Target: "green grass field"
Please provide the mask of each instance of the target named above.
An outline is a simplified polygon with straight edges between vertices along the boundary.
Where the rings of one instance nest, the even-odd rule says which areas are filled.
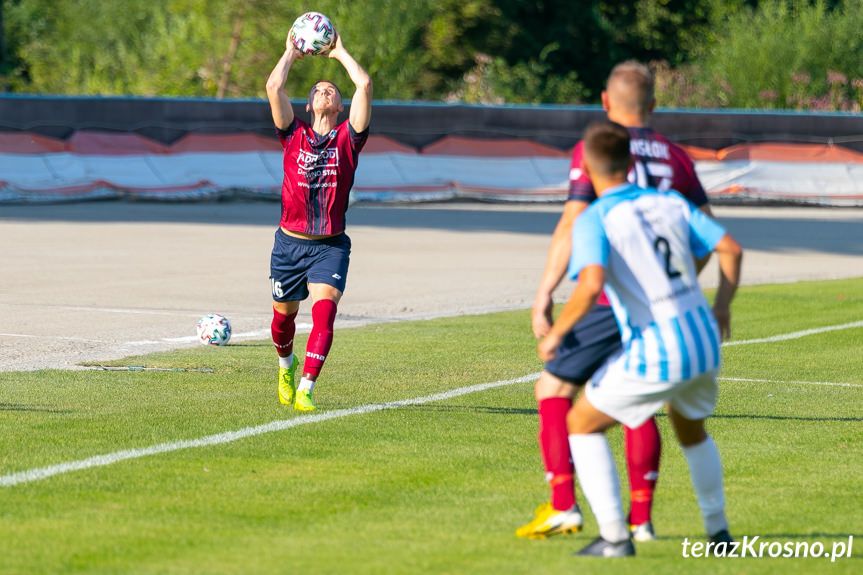
[[[777,543],[821,542],[827,551],[854,536],[850,558],[682,558],[682,540],[703,540],[701,522],[683,458],[672,437],[666,416],[659,415],[665,450],[654,512],[658,541],[638,544],[636,558],[610,560],[574,558],[570,553],[596,537],[596,524],[588,513],[583,533],[540,541],[518,540],[513,533],[548,496],[536,443],[537,419],[531,380],[406,404],[350,410],[524,377],[540,371],[527,310],[340,330],[315,396],[320,411],[306,416],[277,404],[275,356],[269,342],[240,343],[222,348],[198,348],[126,359],[112,365],[211,371],[52,371],[0,374],[0,573],[246,574],[271,573],[381,574],[412,573],[490,574],[557,573],[860,573],[863,569],[863,324],[784,340],[726,346],[718,411],[708,425],[723,456],[731,533]],[[742,288],[732,309],[735,342],[863,321],[863,279]],[[236,440],[200,446],[177,443],[245,429]],[[163,453],[129,452],[130,458],[106,465],[118,452],[167,444]],[[82,461],[82,466],[42,478],[33,470]],[[616,455],[622,454],[619,429],[609,434]]]

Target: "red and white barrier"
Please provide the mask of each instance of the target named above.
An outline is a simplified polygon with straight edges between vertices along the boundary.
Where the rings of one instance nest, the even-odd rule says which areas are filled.
[[[122,198],[164,201],[191,201],[230,196],[279,198],[282,177],[282,155],[278,140],[253,134],[188,134],[169,147],[132,133],[79,132],[64,141],[27,133],[0,133],[0,204],[52,202]],[[482,140],[448,136],[419,151],[382,136],[371,136],[361,157],[353,191],[357,200],[388,202],[442,201],[453,199],[519,202],[561,202],[567,195],[570,150],[560,150],[525,140]],[[697,171],[711,199],[839,206],[863,206],[863,154],[837,146],[769,143],[739,145],[717,151],[700,148],[686,148],[695,161]]]

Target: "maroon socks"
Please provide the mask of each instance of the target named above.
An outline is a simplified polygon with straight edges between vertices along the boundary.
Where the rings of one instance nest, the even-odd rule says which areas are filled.
[[[653,495],[658,477],[661,448],[661,441],[655,418],[652,418],[634,430],[624,426],[624,433],[625,453],[628,467],[631,493],[631,504],[629,520],[630,525],[638,525],[651,520],[651,508],[653,500]]]
[[[319,374],[322,368],[333,341],[333,328],[337,310],[337,304],[331,300],[323,299],[313,304],[312,311],[313,328],[310,334],[306,348],[306,355],[303,367],[303,374],[308,374],[316,378]]]
[[[273,319],[271,325],[271,329],[272,339],[277,352],[280,357],[289,357],[293,352],[293,341],[295,333],[295,320],[298,312],[288,315],[280,313],[273,308]]]
[[[576,503],[574,487],[574,468],[571,458],[566,419],[567,414],[572,404],[572,400],[568,398],[555,397],[541,400],[538,407],[539,415],[539,443],[546,471],[546,475],[551,489],[551,504],[554,509],[560,511],[568,510]]]

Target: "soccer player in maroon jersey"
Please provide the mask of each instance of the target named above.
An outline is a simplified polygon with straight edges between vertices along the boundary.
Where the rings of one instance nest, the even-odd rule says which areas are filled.
[[[372,81],[366,72],[346,50],[338,33],[334,31],[336,40],[327,56],[342,63],[355,87],[347,120],[337,125],[338,114],[344,110],[341,94],[336,84],[325,80],[317,81],[310,91],[306,110],[312,114],[312,125],[295,117],[285,85],[291,66],[303,56],[287,39],[286,49],[268,78],[266,88],[277,133],[284,149],[284,171],[281,218],[271,257],[271,283],[273,298],[272,338],[279,357],[278,395],[280,402],[303,411],[315,410],[311,394],[333,341],[333,329],[338,303],[345,289],[351,244],[345,232],[345,215],[359,155],[367,139],[371,113]],[[308,340],[300,382],[295,382],[295,376],[299,362],[293,353],[295,322],[300,302],[311,296],[313,326]]]
[[[565,418],[579,390],[608,357],[621,349],[619,330],[608,301],[603,294],[595,307],[567,336],[552,361],[548,362],[535,385],[539,417],[539,445],[551,490],[551,500],[537,509],[534,520],[515,531],[518,537],[539,538],[581,530],[582,517],[575,498],[574,479]],[[695,172],[693,163],[683,150],[646,125],[655,104],[652,74],[646,66],[632,60],[614,66],[601,99],[608,119],[627,127],[631,137],[631,153],[635,162],[628,178],[638,185],[677,190],[710,216],[708,200]],[[570,173],[570,192],[561,217],[555,229],[544,272],[536,295],[532,313],[532,328],[537,339],[547,335],[552,323],[553,293],[566,273],[572,248],[571,234],[574,220],[597,197],[593,185],[583,169],[583,147],[580,141],[574,149]],[[651,516],[653,493],[658,476],[660,452],[660,436],[655,420],[651,419],[637,429],[624,428],[624,438],[631,493],[631,506],[628,518],[635,540],[655,539]]]

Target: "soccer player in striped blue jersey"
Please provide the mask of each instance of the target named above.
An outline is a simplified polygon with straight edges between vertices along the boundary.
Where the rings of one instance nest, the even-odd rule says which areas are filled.
[[[622,125],[604,121],[589,127],[584,138],[584,165],[599,197],[574,223],[571,241],[580,248],[572,253],[568,274],[579,282],[557,321],[537,346],[541,360],[550,361],[569,330],[590,311],[605,288],[621,331],[622,352],[608,360],[597,372],[567,417],[571,451],[577,477],[599,525],[600,537],[579,552],[583,555],[615,556],[635,554],[622,507],[617,473],[604,431],[619,422],[635,429],[665,405],[688,464],[707,534],[716,543],[731,541],[726,517],[721,462],[716,445],[704,429],[704,419],[712,413],[716,402],[721,338],[730,336],[730,304],[739,281],[742,248],[722,227],[677,192],[637,187],[626,180],[631,165],[630,134]],[[720,282],[712,309],[700,290],[696,275],[696,261],[714,251],[719,256]]]
[[[550,492],[550,501],[538,508],[532,521],[516,530],[518,537],[541,538],[580,530],[583,521],[575,496],[574,471],[571,461],[566,423],[566,416],[580,390],[607,358],[620,350],[620,333],[607,298],[603,294],[591,312],[576,325],[563,341],[554,359],[546,364],[535,385],[539,419],[538,439]],[[642,187],[654,187],[662,191],[673,189],[685,196],[707,215],[711,215],[708,199],[695,171],[693,162],[682,149],[648,126],[649,117],[655,106],[653,75],[647,67],[635,61],[626,61],[615,66],[609,75],[601,100],[608,119],[626,126],[630,134],[630,151],[634,160],[628,175],[630,181]],[[552,324],[553,293],[565,276],[571,252],[580,248],[571,244],[572,223],[598,196],[583,166],[583,143],[579,142],[574,149],[570,169],[570,189],[561,217],[555,229],[546,264],[535,299],[532,315],[532,329],[537,338],[545,337]],[[637,428],[623,427],[625,454],[630,486],[630,506],[628,517],[635,541],[646,541],[656,538],[651,517],[654,490],[658,481],[661,450],[660,434],[655,419],[651,418]]]

